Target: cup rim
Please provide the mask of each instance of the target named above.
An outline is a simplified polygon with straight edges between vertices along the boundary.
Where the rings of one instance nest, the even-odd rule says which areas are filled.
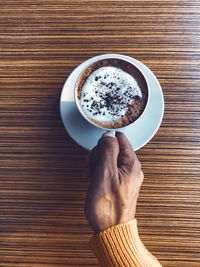
[[[127,128],[130,125],[134,123],[143,116],[146,110],[149,103],[150,94],[149,83],[145,76],[144,72],[141,69],[128,59],[120,58],[122,57],[119,57],[124,55],[116,54],[102,54],[97,57],[95,61],[92,62],[87,64],[84,68],[79,74],[75,82],[74,93],[74,94],[76,105],[80,113],[87,122],[100,129],[102,129],[108,131],[115,131]],[[123,126],[119,128],[107,128],[99,125],[94,122],[88,118],[81,108],[78,99],[78,94],[76,88],[77,90],[77,84],[83,72],[91,65],[92,65],[98,61],[102,60],[105,59],[119,59],[127,62],[134,66],[142,75],[147,85],[147,93],[148,91],[147,101],[144,109],[137,119],[127,125]],[[104,56],[103,58],[99,58],[100,56]]]

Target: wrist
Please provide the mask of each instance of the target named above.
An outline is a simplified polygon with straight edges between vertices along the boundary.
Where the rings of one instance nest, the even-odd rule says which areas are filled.
[[[121,225],[125,223],[127,223],[131,221],[136,220],[135,218],[135,214],[134,216],[129,216],[131,215],[121,218],[119,219],[121,220],[116,220],[112,223],[103,224],[99,225],[91,226],[92,229],[94,234],[95,235],[100,233],[106,231],[106,230],[116,226]]]

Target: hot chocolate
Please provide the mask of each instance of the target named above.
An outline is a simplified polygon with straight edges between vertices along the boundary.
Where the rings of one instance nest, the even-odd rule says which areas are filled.
[[[80,108],[88,120],[101,127],[106,128],[121,128],[133,122],[141,115],[145,108],[148,96],[148,90],[146,80],[142,74],[135,66],[128,62],[120,59],[112,58],[98,61],[91,65],[83,71],[77,82],[77,94]]]

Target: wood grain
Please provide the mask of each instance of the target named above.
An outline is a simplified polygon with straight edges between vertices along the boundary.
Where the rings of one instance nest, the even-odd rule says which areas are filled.
[[[155,0],[92,1],[86,0],[45,0],[0,0],[0,161],[0,267],[55,267],[78,266],[99,266],[87,243],[92,233],[84,219],[83,203],[88,184],[84,177],[87,152],[76,145],[65,132],[59,114],[59,98],[64,81],[70,73],[79,63],[92,56],[104,53],[120,53],[137,58],[151,68],[161,83],[165,97],[165,115],[161,128],[151,142],[138,152],[145,175],[137,210],[139,230],[143,242],[165,267],[200,267],[200,181],[199,176],[200,164],[200,0]]]

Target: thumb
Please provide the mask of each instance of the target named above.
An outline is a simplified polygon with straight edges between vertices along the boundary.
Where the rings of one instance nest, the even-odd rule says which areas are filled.
[[[114,167],[117,167],[117,160],[119,152],[119,147],[117,139],[114,134],[115,133],[107,132],[100,138],[100,139],[98,143],[98,152],[99,162],[102,167],[106,167],[106,166],[110,165]]]

